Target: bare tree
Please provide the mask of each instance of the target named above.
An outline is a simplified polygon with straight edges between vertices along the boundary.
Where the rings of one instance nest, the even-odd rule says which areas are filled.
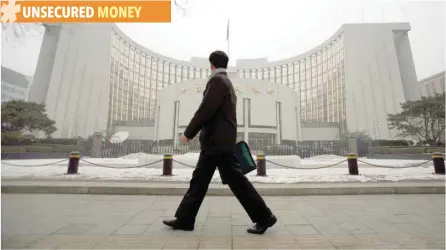
[[[23,42],[27,36],[30,37],[34,37],[42,34],[44,31],[42,24],[38,23],[27,24],[17,23],[1,23],[2,40],[8,43],[9,45],[14,46]]]
[[[184,7],[188,4],[188,0],[183,0],[183,3],[180,3],[179,0],[175,0],[174,1],[173,0],[175,7],[183,13],[183,16],[185,16],[187,12],[186,7]]]

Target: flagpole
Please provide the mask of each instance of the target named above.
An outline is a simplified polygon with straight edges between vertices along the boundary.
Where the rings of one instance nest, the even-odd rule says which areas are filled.
[[[230,21],[228,18],[227,31],[227,52],[229,59],[230,57],[230,46],[229,33]]]
[[[228,58],[230,54],[230,52],[229,39],[228,39],[227,44],[227,48]]]

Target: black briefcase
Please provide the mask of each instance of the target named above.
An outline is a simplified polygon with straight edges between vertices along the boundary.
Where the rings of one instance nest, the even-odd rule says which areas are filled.
[[[252,157],[252,155],[249,147],[245,141],[241,141],[236,144],[236,154],[242,171],[245,175],[257,169],[256,163]],[[227,184],[227,183],[224,179],[220,174],[222,178],[222,182],[223,184]]]

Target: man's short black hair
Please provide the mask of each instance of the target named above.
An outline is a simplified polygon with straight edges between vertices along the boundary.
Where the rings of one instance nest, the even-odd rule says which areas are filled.
[[[227,68],[229,59],[226,53],[222,51],[215,51],[210,54],[209,59],[210,63],[216,68]]]

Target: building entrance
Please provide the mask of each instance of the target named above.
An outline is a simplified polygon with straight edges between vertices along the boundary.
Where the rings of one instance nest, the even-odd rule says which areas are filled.
[[[262,147],[272,145],[276,144],[275,143],[275,134],[261,133],[249,133],[248,136],[248,144],[257,147]]]

